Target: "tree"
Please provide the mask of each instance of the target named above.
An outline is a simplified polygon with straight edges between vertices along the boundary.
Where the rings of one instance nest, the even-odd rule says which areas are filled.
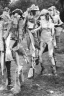
[[[11,0],[0,0],[0,4],[3,8],[7,6],[8,6],[8,5],[10,1]]]

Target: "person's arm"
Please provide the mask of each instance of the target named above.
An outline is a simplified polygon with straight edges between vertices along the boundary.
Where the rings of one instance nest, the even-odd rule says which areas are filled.
[[[57,18],[58,20],[58,24],[54,24],[56,28],[57,27],[61,27],[61,26],[63,23],[60,18],[58,14]]]
[[[25,25],[27,18],[28,17],[24,18],[23,25]]]
[[[63,23],[60,18],[59,16],[59,25],[62,25]]]
[[[11,21],[8,25],[7,31],[6,32],[3,36],[4,39],[6,40],[9,34],[11,26]]]
[[[33,33],[40,30],[42,27],[40,25],[38,28],[31,30],[31,33]]]
[[[52,33],[51,31],[53,37],[55,33],[54,27],[54,23],[51,28]]]

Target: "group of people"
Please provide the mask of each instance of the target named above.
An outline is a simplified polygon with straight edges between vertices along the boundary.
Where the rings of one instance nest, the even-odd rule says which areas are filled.
[[[23,38],[27,37],[26,38],[27,48],[27,51],[28,49],[31,55],[31,66],[28,73],[28,78],[30,78],[34,76],[35,68],[36,65],[39,64],[41,65],[41,73],[42,73],[44,68],[43,67],[42,54],[44,51],[47,45],[48,47],[48,52],[52,65],[52,73],[55,75],[57,75],[56,70],[56,64],[54,54],[54,48],[59,48],[59,45],[57,45],[57,41],[60,42],[60,38],[59,37],[61,32],[64,32],[63,28],[62,27],[63,23],[60,19],[60,13],[56,8],[55,6],[52,6],[47,9],[43,9],[40,11],[38,6],[37,6],[34,4],[32,5],[28,8],[27,9],[23,14],[23,11],[20,9],[15,9],[15,10],[11,12],[9,8],[8,7],[4,8],[3,13],[4,14],[0,15],[0,44],[1,60],[1,65],[2,77],[4,74],[4,66],[6,66],[7,74],[7,88],[9,88],[11,84],[11,79],[10,68],[10,64],[13,59],[12,51],[13,53],[13,50],[16,54],[16,61],[18,68],[18,72],[21,72],[17,74],[21,74],[23,66],[24,65],[20,65],[19,60],[19,55],[18,51],[20,47],[20,43],[22,42]],[[28,62],[30,61],[26,58],[28,57],[26,53],[25,52],[24,50],[23,55]],[[21,80],[20,83],[21,85]]]

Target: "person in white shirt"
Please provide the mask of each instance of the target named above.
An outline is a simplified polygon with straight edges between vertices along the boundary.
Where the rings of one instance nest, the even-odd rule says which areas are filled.
[[[32,31],[32,32],[37,31],[41,29],[42,30],[41,34],[40,45],[39,58],[39,59],[42,69],[41,73],[43,71],[42,60],[42,54],[46,46],[47,43],[48,47],[48,50],[49,56],[51,60],[52,64],[53,68],[52,66],[53,70],[52,69],[53,73],[53,74],[57,75],[56,72],[56,66],[53,54],[54,52],[54,44],[53,46],[54,32],[55,32],[54,29],[54,24],[53,23],[49,21],[49,14],[48,10],[44,9],[41,11],[40,18],[40,26],[37,28],[33,30]]]

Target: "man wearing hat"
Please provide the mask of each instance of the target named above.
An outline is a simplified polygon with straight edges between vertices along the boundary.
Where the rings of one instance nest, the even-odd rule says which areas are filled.
[[[33,77],[34,74],[33,73],[34,72],[34,66],[35,66],[35,41],[34,41],[34,36],[35,34],[34,33],[31,33],[31,30],[35,28],[35,25],[36,25],[36,13],[37,13],[37,11],[39,11],[39,9],[38,6],[35,6],[34,4],[33,5],[31,5],[31,7],[27,9],[27,12],[25,12],[26,20],[28,21],[26,23],[27,23],[27,32],[28,32],[31,41],[31,45],[32,46],[30,50],[30,52],[32,56],[32,65],[31,68],[29,69],[29,72],[28,72],[28,78],[30,78]],[[28,13],[28,14],[27,14]]]
[[[39,15],[39,7],[34,5],[34,3],[30,8],[31,12],[31,16],[34,16],[32,18],[34,26],[30,31],[30,29],[29,28],[30,32],[29,34],[31,34],[30,37],[32,44],[33,49],[32,50],[31,52],[32,56],[32,65],[30,69],[29,70],[28,74],[28,78],[32,78],[34,76],[36,61],[35,63],[36,57],[35,59],[36,55],[36,50],[35,45],[37,44],[35,44],[37,40],[38,43],[37,37],[37,33],[33,32],[35,33],[31,33],[31,30],[33,29],[37,28],[38,26],[36,22],[37,22]]]
[[[50,59],[51,59],[52,65],[53,71],[52,69],[53,74],[57,75],[56,72],[56,67],[54,57],[53,55],[54,51],[53,52],[54,48],[53,43],[54,29],[54,24],[48,20],[50,20],[49,17],[50,19],[49,12],[47,9],[43,9],[40,14],[40,26],[38,28],[33,30],[32,32],[37,31],[41,29],[42,29],[40,43],[40,47],[39,56],[39,60],[42,68],[41,73],[43,71],[42,60],[42,54],[46,46],[47,43],[48,47],[48,51]]]

